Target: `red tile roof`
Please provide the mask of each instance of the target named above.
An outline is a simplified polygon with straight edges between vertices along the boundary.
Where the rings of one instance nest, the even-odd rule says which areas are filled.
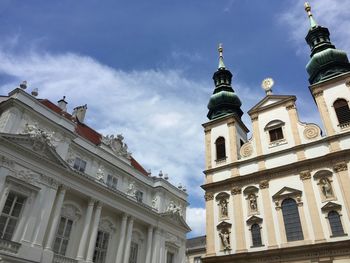
[[[77,120],[70,114],[66,112],[63,112],[60,107],[50,101],[46,99],[39,99],[39,103],[40,102],[47,107],[57,113],[63,116],[72,121],[74,120],[76,124],[75,132],[79,135],[96,145],[102,144],[101,143],[102,135],[93,129],[83,123],[81,123]],[[147,176],[149,175],[147,171],[132,157],[131,158],[131,165],[137,170],[144,175]]]

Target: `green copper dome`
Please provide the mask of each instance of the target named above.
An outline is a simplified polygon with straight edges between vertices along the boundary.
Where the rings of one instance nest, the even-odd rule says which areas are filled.
[[[309,45],[311,50],[311,58],[306,67],[307,71],[309,75],[309,83],[314,84],[340,74],[350,71],[350,65],[346,52],[336,49],[334,45],[330,42],[330,34],[328,29],[324,27],[318,25],[313,16],[311,12],[311,7],[307,2],[305,5],[305,9],[308,14],[310,22],[310,28],[308,33],[306,37],[306,41]]]
[[[220,44],[219,49],[220,58],[219,56],[219,66],[218,70],[214,73],[213,78],[216,87],[209,101],[208,106],[209,111],[207,117],[211,120],[230,114],[235,114],[239,119],[244,114],[240,108],[242,104],[239,98],[234,91],[231,86],[232,77],[232,73],[226,69],[223,60],[222,51],[222,47]]]

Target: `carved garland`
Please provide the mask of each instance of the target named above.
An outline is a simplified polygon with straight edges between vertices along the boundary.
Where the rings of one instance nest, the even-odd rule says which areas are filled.
[[[307,180],[311,178],[311,174],[310,171],[304,171],[300,172],[300,179],[303,180]]]
[[[339,172],[348,170],[347,163],[343,162],[339,163],[338,163],[334,165],[334,168],[333,166],[334,171],[338,173]]]
[[[207,192],[209,193],[205,193],[205,197],[204,195],[205,198],[205,201],[210,201],[214,199],[214,197],[213,193]]]

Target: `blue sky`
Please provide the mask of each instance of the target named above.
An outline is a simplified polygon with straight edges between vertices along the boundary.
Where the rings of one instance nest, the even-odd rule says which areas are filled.
[[[204,181],[204,136],[201,124],[206,122],[206,105],[213,90],[212,75],[216,69],[218,60],[217,44],[223,42],[225,65],[234,73],[233,86],[243,103],[242,109],[245,113],[264,96],[264,92],[260,87],[261,81],[268,76],[275,79],[274,94],[297,94],[297,104],[302,121],[320,123],[316,107],[309,92],[305,66],[309,58],[309,50],[304,40],[308,27],[308,22],[303,6],[303,1],[297,0],[256,0],[246,1],[230,0],[126,1],[68,0],[54,1],[34,0],[30,1],[2,0],[0,4],[0,93],[5,95],[22,80],[27,80],[30,88],[39,88],[39,97],[50,99],[55,102],[65,95],[69,104],[69,110],[78,105],[88,104],[87,123],[103,134],[122,133],[134,157],[155,175],[161,170],[169,175],[170,181],[177,185],[181,183],[187,187],[189,194],[188,222],[193,229],[192,235],[204,234],[204,209],[203,192],[199,187]],[[349,16],[350,0],[310,1],[317,21],[330,29],[333,42],[337,47],[350,52],[350,20]],[[243,121],[250,127],[249,117],[244,113]]]

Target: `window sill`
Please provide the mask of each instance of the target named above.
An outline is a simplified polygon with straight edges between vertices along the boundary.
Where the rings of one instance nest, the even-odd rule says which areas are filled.
[[[250,246],[250,248],[258,248],[265,247],[265,245],[263,244],[260,245]]]
[[[216,164],[221,164],[226,163],[227,157],[226,157],[224,158],[223,158],[215,160]]]
[[[343,234],[335,235],[331,235],[330,238],[344,237],[349,235],[345,233]]]
[[[338,124],[339,127],[343,130],[350,129],[350,122],[345,122],[347,123]]]

